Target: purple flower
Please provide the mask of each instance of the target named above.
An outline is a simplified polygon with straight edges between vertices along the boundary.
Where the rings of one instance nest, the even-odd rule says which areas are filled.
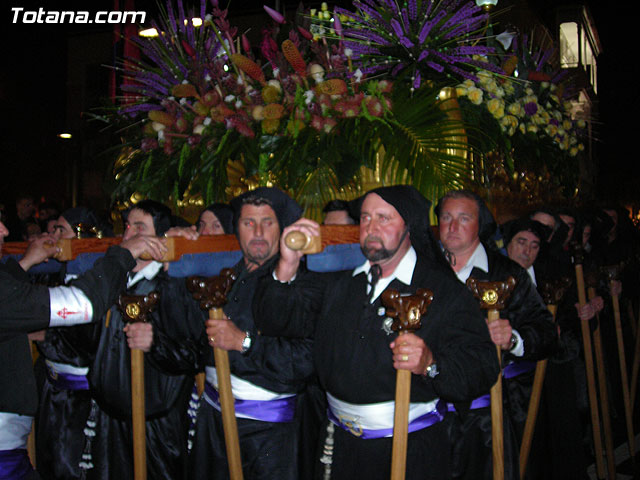
[[[534,116],[538,109],[538,106],[536,102],[529,102],[524,105],[524,107],[525,113],[529,116]]]

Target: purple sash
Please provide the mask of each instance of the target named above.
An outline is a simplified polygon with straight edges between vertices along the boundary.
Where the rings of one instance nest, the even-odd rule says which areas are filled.
[[[235,412],[262,421],[280,423],[292,422],[294,420],[296,401],[296,395],[282,399],[268,400],[252,400],[234,399]],[[220,410],[219,393],[209,382],[205,383],[205,390],[204,394],[205,400],[215,408]]]
[[[533,371],[537,364],[533,362],[523,361],[521,362],[516,362],[506,365],[503,369],[503,377],[507,379],[515,377],[527,372]]]
[[[26,449],[15,449],[13,450],[0,450],[0,480],[20,480],[33,470]]]
[[[339,426],[346,431],[362,439],[374,439],[378,438],[389,437],[393,435],[393,428],[383,429],[365,429],[351,422],[345,422],[338,418],[328,407],[327,412],[329,420],[333,423]],[[446,403],[439,401],[436,405],[436,409],[421,416],[410,422],[408,426],[408,432],[411,433],[431,426],[443,420],[446,409]]]
[[[55,387],[60,390],[69,390],[76,391],[89,389],[89,384],[86,375],[79,375],[67,373],[55,372],[52,368],[48,367],[47,370],[49,382]]]
[[[471,403],[469,408],[470,410],[482,408],[489,407],[491,402],[490,399],[490,395],[486,394],[473,400]],[[456,410],[453,403],[447,403],[447,410],[450,412],[455,412]]]

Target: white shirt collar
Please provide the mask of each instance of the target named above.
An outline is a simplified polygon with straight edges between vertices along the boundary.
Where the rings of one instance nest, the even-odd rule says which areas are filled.
[[[397,279],[406,285],[410,285],[417,260],[417,254],[413,247],[411,246],[399,263],[393,273],[389,276],[380,278],[376,285],[371,301],[373,303],[377,297],[381,294],[394,279]],[[368,259],[364,264],[354,269],[352,276],[356,276],[360,273],[366,273],[369,281],[371,280],[370,273],[371,264]],[[367,293],[369,293],[370,285],[367,285]]]
[[[535,273],[533,265],[531,265],[527,270],[528,273],[531,279],[533,284],[537,287],[537,285]]]
[[[476,267],[488,273],[488,259],[486,251],[480,242],[471,256],[468,260],[464,267],[455,273],[459,280],[465,283],[469,277],[474,267]]]
[[[163,265],[161,262],[153,261],[150,263],[141,270],[137,272],[131,277],[128,280],[127,285],[127,289],[131,288],[134,285],[140,281],[144,278],[150,280],[154,278],[159,272]]]

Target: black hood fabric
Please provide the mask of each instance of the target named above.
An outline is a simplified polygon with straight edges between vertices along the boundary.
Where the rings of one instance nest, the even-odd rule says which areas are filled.
[[[242,207],[249,199],[264,199],[272,207],[276,215],[281,231],[299,219],[302,214],[302,208],[290,197],[280,189],[273,187],[258,187],[257,189],[246,192],[238,196],[231,200],[231,206],[234,212],[234,219],[233,224],[237,229],[237,224],[241,213]]]
[[[523,217],[504,224],[501,228],[503,235],[505,248],[508,245],[516,234],[522,231],[527,231],[532,233],[539,238],[541,246],[545,241],[545,226],[539,222],[538,222],[527,217]]]
[[[234,211],[229,204],[221,203],[213,203],[206,207],[201,214],[205,211],[209,211],[214,214],[222,226],[225,234],[234,234]]]
[[[423,255],[433,256],[433,249],[435,242],[431,231],[429,219],[429,211],[431,204],[417,189],[409,185],[398,185],[394,186],[381,187],[371,190],[361,198],[358,208],[358,218],[364,199],[370,194],[375,193],[396,209],[405,222],[408,228],[412,245],[417,252]]]
[[[99,231],[103,237],[109,237],[113,235],[111,227],[100,219],[90,208],[80,206],[82,207],[76,207],[65,210],[61,215],[70,225],[75,231],[80,223],[84,226],[82,234],[83,238],[95,236],[95,234],[89,231],[93,227]]]

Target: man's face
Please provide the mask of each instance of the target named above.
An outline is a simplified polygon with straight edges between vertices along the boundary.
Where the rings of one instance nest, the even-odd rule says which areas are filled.
[[[156,234],[152,216],[140,209],[133,208],[129,214],[125,226],[125,231],[123,235],[123,240],[127,240],[137,235],[148,236],[155,236]]]
[[[215,214],[208,210],[205,210],[201,215],[198,224],[198,231],[200,235],[221,235],[225,233],[221,223],[218,219]]]
[[[61,239],[72,239],[76,237],[76,233],[72,227],[66,219],[62,216],[60,216],[57,221],[54,227],[54,236],[56,240]]]
[[[241,212],[237,227],[237,237],[247,265],[261,265],[278,253],[279,249],[280,229],[276,214],[270,205],[255,205],[247,204],[242,206]]]
[[[385,201],[378,195],[373,193],[367,195],[362,205],[360,220],[360,245],[365,257],[374,263],[384,263],[406,253],[410,245],[410,239],[405,233],[407,229],[405,222],[396,209],[390,204]]]
[[[575,229],[576,222],[575,218],[569,215],[561,214],[559,215],[562,221],[569,227],[569,231],[568,231],[566,240],[565,240],[564,244],[568,243],[572,237]]]
[[[323,223],[325,225],[351,225],[355,223],[346,210],[334,210],[326,213]]]
[[[439,219],[439,227],[440,239],[444,247],[450,252],[456,255],[467,253],[472,254],[479,243],[479,215],[478,206],[475,200],[467,198],[449,198],[441,207]]]
[[[508,257],[527,269],[535,262],[540,249],[540,239],[536,235],[529,231],[521,231],[515,235],[507,246]]]
[[[19,200],[16,204],[16,210],[18,217],[22,220],[32,216],[35,213],[36,207],[32,198],[24,198]]]

